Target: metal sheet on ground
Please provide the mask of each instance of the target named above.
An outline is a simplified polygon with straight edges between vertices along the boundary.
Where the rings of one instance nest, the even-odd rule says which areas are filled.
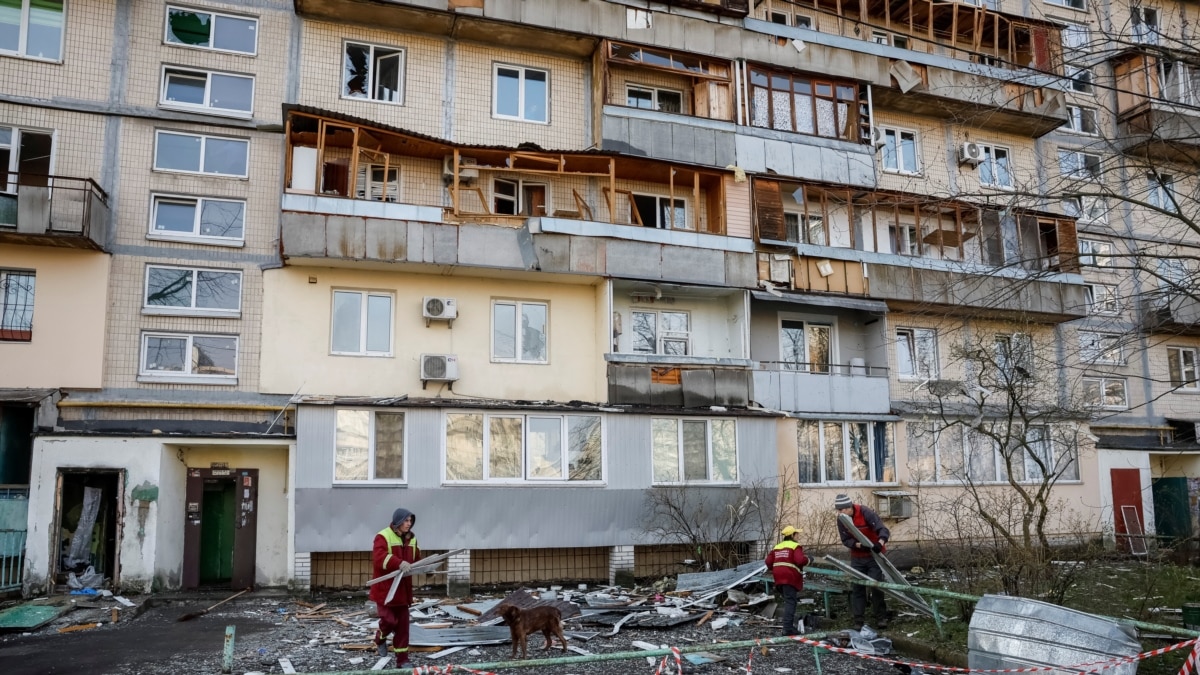
[[[1135,629],[1108,619],[1039,601],[1007,596],[985,595],[977,603],[969,625],[968,640],[969,669],[994,669],[1065,666],[1084,663],[1111,662],[1124,657],[1132,657],[1141,651]],[[1109,666],[1105,671],[1105,675],[1136,675],[1137,662]]]
[[[933,611],[931,607],[920,598],[915,599],[908,594],[891,589],[880,589],[885,593],[903,602],[913,608],[929,616],[933,616]],[[870,577],[852,568],[848,563],[830,556],[825,556],[824,560],[846,574],[853,577],[866,580],[873,581]]]
[[[765,565],[759,561],[754,561],[734,568],[710,572],[684,573],[677,576],[676,591],[690,591],[695,595],[701,595],[716,590],[724,590],[735,585],[748,575],[755,574],[764,569]]]
[[[510,629],[505,626],[486,626],[462,627],[439,629],[428,629],[413,625],[410,629],[410,645],[423,647],[436,646],[481,645],[503,644],[510,640]]]
[[[11,631],[27,631],[39,628],[68,612],[73,608],[65,606],[26,603],[0,611],[0,632]]]
[[[522,609],[526,609],[538,606],[553,606],[559,609],[560,615],[563,620],[579,615],[581,611],[579,606],[569,601],[557,599],[551,600],[546,600],[534,597],[528,589],[522,588],[509,594],[478,617],[479,623],[484,623],[499,617],[499,605],[510,604]]]

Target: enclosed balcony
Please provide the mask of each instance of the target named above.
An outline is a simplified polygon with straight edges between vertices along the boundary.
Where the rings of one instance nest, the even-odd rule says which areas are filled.
[[[615,280],[612,284],[611,351],[606,354],[610,403],[655,406],[705,407],[714,405],[745,407],[751,402],[751,362],[747,357],[747,298],[744,290],[671,285]]]
[[[1200,163],[1200,64],[1166,58],[1137,51],[1126,51],[1115,57],[1113,65],[1117,88],[1118,136],[1116,142],[1123,150],[1150,158],[1195,163]]]
[[[1139,301],[1143,326],[1149,332],[1167,333],[1173,335],[1200,335],[1200,300],[1188,293],[1177,291],[1168,293],[1158,292],[1144,294]]]
[[[833,414],[887,414],[890,410],[886,339],[886,302],[828,295],[754,291],[751,318],[751,356],[755,363],[754,379],[754,401],[762,407],[796,413]]]
[[[755,178],[754,183],[755,216],[760,247],[759,279],[781,289],[851,294],[886,301],[891,308],[937,309],[940,313],[971,314],[984,310],[996,313],[1031,313],[1055,322],[1084,316],[1086,303],[1079,265],[1074,219],[1034,212],[1002,211],[965,202],[883,191],[868,192]]]
[[[111,218],[107,195],[92,179],[60,176],[10,173],[7,186],[0,182],[0,218],[0,243],[99,250],[105,250]]]

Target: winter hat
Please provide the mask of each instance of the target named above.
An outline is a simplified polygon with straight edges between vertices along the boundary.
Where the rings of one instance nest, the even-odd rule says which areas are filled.
[[[392,517],[391,525],[396,526],[400,525],[403,521],[411,516],[413,525],[415,525],[415,514],[408,510],[402,507],[395,510]]]
[[[849,497],[845,494],[837,494],[835,500],[835,509],[839,510],[853,507],[853,503]]]

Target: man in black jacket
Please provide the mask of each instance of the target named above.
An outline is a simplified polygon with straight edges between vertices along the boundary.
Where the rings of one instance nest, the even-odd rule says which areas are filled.
[[[850,549],[851,567],[877,581],[884,581],[883,572],[871,552],[883,554],[891,532],[883,523],[876,512],[861,504],[854,504],[846,494],[837,494],[834,507],[851,518],[856,528],[865,535],[872,544],[868,547],[861,543],[839,519],[838,530],[843,544]],[[855,630],[861,629],[865,618],[867,587],[855,583],[851,590],[851,607]],[[889,618],[884,594],[880,588],[870,588],[872,608],[877,627],[883,629],[887,627]]]

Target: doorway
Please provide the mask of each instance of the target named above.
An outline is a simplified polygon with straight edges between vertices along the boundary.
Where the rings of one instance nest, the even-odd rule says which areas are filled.
[[[70,574],[82,575],[89,567],[115,585],[119,577],[118,556],[122,513],[120,496],[123,492],[123,473],[118,470],[100,470],[76,471],[60,469],[57,478],[57,511],[55,559],[55,583],[66,584]]]
[[[188,469],[186,491],[183,574],[183,588],[190,589],[202,587],[250,588],[254,585],[256,545],[258,469]]]
[[[1141,474],[1139,469],[1122,469],[1112,468],[1110,473],[1114,519],[1114,532],[1119,550],[1128,553],[1134,552],[1133,537],[1141,533],[1132,531],[1132,516],[1136,515],[1139,529],[1143,529],[1144,518],[1142,504],[1142,495]],[[1132,509],[1131,517],[1126,518],[1123,506]]]
[[[1154,507],[1155,530],[1160,542],[1166,545],[1173,545],[1177,542],[1191,538],[1192,532],[1192,519],[1188,489],[1188,479],[1184,477],[1162,477],[1152,480],[1152,495]]]

